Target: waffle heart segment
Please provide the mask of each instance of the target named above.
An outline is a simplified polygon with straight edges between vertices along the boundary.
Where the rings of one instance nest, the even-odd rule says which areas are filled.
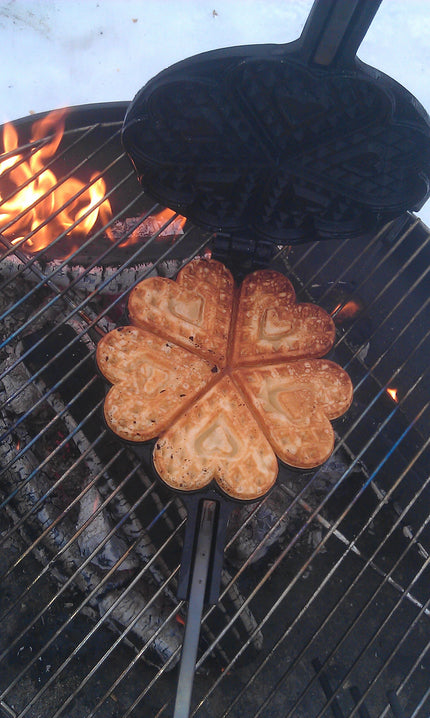
[[[234,283],[231,273],[220,263],[213,260],[200,259],[185,266],[178,274],[176,281],[160,277],[148,278],[137,285],[131,292],[128,304],[129,315],[133,324],[165,337],[185,348],[222,367],[226,364],[228,343],[234,295]]]
[[[233,351],[233,365],[250,365],[303,357],[322,357],[332,348],[335,336],[335,328],[331,317],[319,306],[308,303],[296,304],[294,290],[289,280],[280,273],[267,270],[260,270],[249,275],[242,282],[234,330]]]
[[[197,401],[191,405],[157,441],[154,450],[154,465],[161,478],[172,488],[191,490],[202,489],[213,480],[229,495],[239,499],[255,499],[265,494],[275,482],[278,471],[277,459],[271,447],[248,408],[242,395],[229,377],[225,376]]]
[[[334,442],[334,433],[330,421],[342,415],[350,406],[353,394],[352,384],[347,373],[335,363],[322,359],[305,359],[281,364],[237,369],[233,373],[234,378],[251,404],[277,456],[285,463],[293,467],[304,469],[314,468],[327,460],[333,450]]]
[[[128,326],[111,331],[99,343],[97,349],[97,362],[100,370],[113,385],[106,396],[104,407],[104,414],[108,426],[123,439],[142,442],[155,438],[171,423],[177,414],[214,376],[213,371],[214,367],[204,360],[154,334],[133,326]]]

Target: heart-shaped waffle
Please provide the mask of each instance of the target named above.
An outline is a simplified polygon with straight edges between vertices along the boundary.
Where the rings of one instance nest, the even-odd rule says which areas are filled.
[[[334,434],[330,421],[342,415],[350,406],[353,393],[352,386],[349,376],[343,369],[333,362],[322,359],[304,359],[264,367],[242,368],[234,371],[234,377],[251,403],[278,457],[288,465],[304,469],[312,468],[323,463],[332,454],[334,443]]]
[[[225,366],[226,360],[234,291],[234,282],[231,274],[220,262],[201,260],[196,263],[192,262],[184,267],[178,274],[176,281],[159,277],[149,278],[138,284],[131,292],[128,304],[128,308],[131,321],[134,325],[150,330],[198,354],[219,366]]]
[[[159,435],[173,420],[177,414],[213,377],[214,367],[204,360],[154,334],[133,326],[127,326],[112,331],[100,340],[97,349],[97,363],[104,376],[113,384],[106,397],[104,407],[105,418],[109,427],[123,439],[135,441],[146,441]]]
[[[140,441],[158,437],[154,450],[154,465],[161,478],[171,487],[188,491],[204,488],[213,480],[230,496],[241,499],[255,499],[267,492],[277,477],[277,456],[288,465],[305,469],[316,467],[327,459],[333,449],[334,435],[330,420],[345,412],[352,399],[352,387],[348,375],[333,362],[316,358],[325,354],[333,345],[334,325],[327,312],[312,304],[296,304],[293,286],[283,275],[269,270],[260,270],[246,277],[239,293],[235,292],[232,276],[221,263],[197,258],[181,270],[176,281],[159,278],[146,279],[133,289],[129,302],[130,317],[137,326],[111,332],[98,344],[97,359],[101,371],[114,385],[106,397],[105,414],[108,425],[122,438]]]
[[[319,306],[307,303],[296,304],[294,290],[289,280],[279,273],[261,270],[247,276],[242,283],[240,294],[233,340],[233,365],[275,362],[285,359],[304,357],[322,357],[331,349],[335,336],[335,328],[331,317]]]
[[[190,406],[158,440],[154,450],[154,466],[164,481],[173,488],[191,490],[204,488],[214,479],[227,494],[239,499],[254,499],[266,493],[276,480],[278,469],[276,456],[245,403],[243,397],[229,377],[224,376],[196,402]]]

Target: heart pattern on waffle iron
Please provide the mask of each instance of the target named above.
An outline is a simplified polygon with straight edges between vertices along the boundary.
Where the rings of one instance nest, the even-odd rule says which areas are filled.
[[[383,74],[362,66],[351,72],[307,67],[288,54],[281,60],[278,49],[271,58],[246,48],[226,62],[224,55],[211,62],[203,56],[201,67],[187,61],[156,77],[139,92],[128,111],[123,132],[123,141],[142,185],[154,197],[207,229],[250,234],[284,244],[327,238],[357,237],[409,209],[420,208],[429,194],[430,161],[429,122],[424,110],[409,93]]]
[[[214,481],[226,494],[239,499],[256,499],[265,494],[275,482],[278,471],[277,458],[291,466],[304,469],[317,467],[330,456],[334,445],[334,433],[330,421],[345,413],[352,400],[352,386],[348,374],[334,362],[321,358],[334,344],[334,326],[331,318],[323,309],[312,304],[296,304],[293,285],[283,274],[262,269],[247,276],[237,292],[231,273],[215,260],[195,259],[180,271],[176,281],[159,278],[145,279],[132,290],[129,300],[129,313],[134,325],[110,332],[98,344],[97,359],[100,370],[113,385],[107,394],[104,411],[107,424],[120,437],[139,442],[156,438],[153,454],[155,470],[171,488],[188,491],[204,488]]]

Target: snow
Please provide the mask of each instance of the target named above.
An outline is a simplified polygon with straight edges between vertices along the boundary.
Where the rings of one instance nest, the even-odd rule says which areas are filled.
[[[164,0],[7,0],[0,3],[0,41],[2,70],[0,80],[0,122],[64,106],[131,99],[140,87],[160,70],[179,60],[205,50],[226,46],[259,43],[285,43],[298,38],[313,0]],[[359,50],[360,59],[378,68],[404,85],[430,111],[430,84],[427,79],[430,60],[430,0],[384,0]],[[430,202],[419,212],[423,220],[430,225]]]

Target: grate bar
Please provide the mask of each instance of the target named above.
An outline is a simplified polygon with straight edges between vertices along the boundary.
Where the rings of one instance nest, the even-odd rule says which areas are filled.
[[[42,655],[72,621],[89,601],[94,596],[99,592],[101,587],[107,583],[109,579],[136,546],[139,541],[138,537],[101,580],[100,585],[96,587],[72,613],[63,624],[34,656],[23,670],[9,685],[7,689],[0,695],[0,699],[4,698],[25,674],[30,666]],[[37,616],[34,622],[39,619],[59,596],[63,594],[68,585],[72,583],[77,573],[81,571],[90,563],[92,559],[114,534],[123,521],[122,519],[100,543],[98,547],[85,559],[79,568],[60,589],[43,611]],[[116,607],[138,582],[148,569],[148,563],[138,573],[127,587],[95,625],[87,635],[82,645],[87,642],[99,626],[103,624]],[[29,709],[43,693],[56,677],[69,663],[77,649],[67,659],[40,691],[28,704],[23,712],[19,714],[19,718],[27,713]],[[145,497],[140,497],[133,506],[131,510],[135,510]],[[85,525],[74,535],[73,540],[84,530]],[[148,606],[155,602],[155,594],[150,600]],[[154,562],[162,550],[159,550],[153,559]],[[17,638],[9,648],[7,652],[16,644]],[[162,586],[159,591],[163,590]]]
[[[259,625],[260,629],[264,626],[303,574],[311,561],[318,553],[355,503],[376,475],[381,466],[386,460],[385,456],[382,462],[365,483],[363,487],[359,490],[350,503],[347,508],[332,525],[331,529],[322,540],[317,550],[313,552],[310,558],[296,574],[294,578],[266,614]],[[360,459],[374,439],[373,436],[368,443],[356,457],[346,473],[339,479],[331,490],[327,494],[316,510],[311,514],[300,530],[282,551],[267,572],[264,577],[251,592],[245,602],[251,601],[281,562],[285,556],[295,544],[300,536],[323,507],[331,496],[351,471],[353,467]],[[226,668],[226,672],[230,669],[242,654],[249,644],[251,638],[249,638]],[[225,674],[223,674],[217,678],[209,692],[206,694],[205,698],[197,707],[192,715],[196,714],[197,710],[209,696],[220,682]],[[399,405],[397,405],[391,413],[385,420],[384,424],[388,422],[396,412]],[[402,437],[403,439],[411,429],[413,425],[409,425],[405,433]],[[352,430],[350,429],[345,436],[343,442]],[[420,417],[428,405],[420,413]],[[358,421],[362,419],[362,414]],[[318,470],[314,476],[318,475]]]
[[[417,536],[413,538],[404,551],[390,570],[389,574],[384,574],[384,579],[375,592],[374,592],[341,639],[326,658],[323,667],[326,666],[348,637],[380,591],[388,580],[390,575],[400,564],[403,559],[415,543],[416,539],[424,530],[430,521],[429,516],[417,533]],[[335,694],[338,693],[339,689],[347,682],[359,660],[373,643],[400,603],[410,593],[413,586],[418,578],[430,562],[430,558],[423,563],[421,568],[414,578],[403,592],[397,602],[395,607],[388,615],[384,623],[380,624],[380,628],[356,660],[350,667],[348,672],[336,689]],[[320,671],[310,681],[295,703],[284,718],[290,718],[298,705],[307,694],[319,677]],[[364,574],[366,568],[371,565],[369,560],[362,568],[343,596],[341,602],[348,596],[360,577]],[[320,627],[319,632],[326,625],[336,612],[334,608],[324,620]],[[261,715],[261,710],[266,707],[273,697],[273,693],[260,708],[255,716]],[[368,690],[361,697],[359,702],[351,715],[353,715],[367,696]],[[290,670],[283,675],[283,676],[276,686],[275,691],[284,682]],[[424,604],[420,610],[420,614],[426,611],[430,600]],[[385,538],[372,558],[372,561],[385,543]],[[389,537],[394,530],[400,523],[399,518],[390,531]],[[300,659],[308,649],[310,644],[307,644],[300,656],[296,661]],[[343,554],[339,564],[344,560],[346,554]],[[331,705],[331,698],[324,709]],[[318,718],[324,714],[320,711]],[[416,498],[422,493],[422,489],[418,494]],[[316,637],[314,635],[312,642]]]
[[[329,571],[309,602],[303,607],[285,633],[280,637],[237,696],[234,702],[221,718],[226,718],[230,711],[241,699],[249,687],[269,662],[273,656],[319,595],[351,551],[363,557],[356,547],[357,542],[369,527],[383,507],[384,503],[380,503],[372,513],[358,534],[353,541],[343,540],[347,545],[347,549]],[[378,575],[391,583],[391,576],[377,567],[374,563],[375,558],[389,538],[400,525],[410,509],[430,483],[430,476],[394,523],[389,532],[371,556],[367,559],[352,583],[347,588],[341,600],[346,600],[359,580],[364,574],[366,569],[370,567],[377,570]],[[312,644],[327,625],[338,609],[337,603],[324,619],[310,641],[301,650],[293,663],[274,687],[269,697],[260,707],[258,715],[265,709],[272,699],[274,694],[282,685],[294,669],[294,665],[299,663],[309,649]],[[425,606],[417,602],[410,591],[399,586],[393,581],[395,588],[405,597],[409,598],[424,611],[428,612]],[[390,497],[407,474],[413,464],[404,470],[394,486],[389,491],[384,502],[388,501]],[[318,547],[307,562],[300,569],[301,576],[321,549]],[[323,518],[324,524],[331,536],[336,536],[340,533]],[[415,462],[430,444],[430,437],[419,454],[415,458]],[[318,677],[318,673],[307,686],[309,690]],[[334,651],[326,660],[325,666],[338,647],[337,645]],[[369,600],[369,605],[373,600],[374,596]],[[285,486],[283,490],[289,490]]]
[[[5,715],[6,715],[10,718],[17,718],[17,715],[15,711],[3,701],[0,701],[0,707],[3,711]]]

